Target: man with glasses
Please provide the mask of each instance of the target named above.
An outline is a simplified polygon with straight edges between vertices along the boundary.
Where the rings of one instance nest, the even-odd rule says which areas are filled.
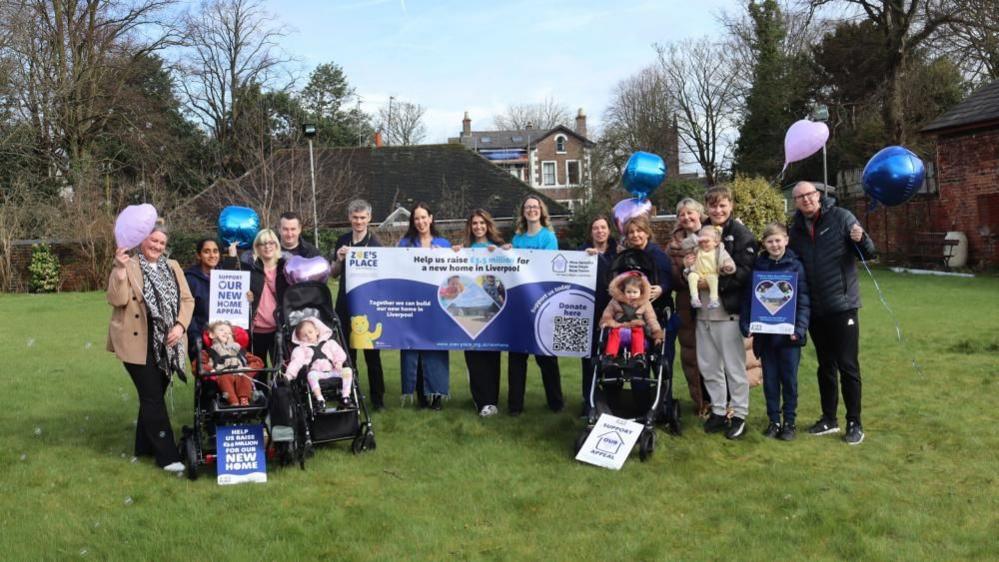
[[[835,206],[832,199],[825,196],[811,182],[798,182],[793,191],[796,212],[790,230],[790,247],[798,255],[804,266],[811,297],[811,316],[809,330],[818,360],[817,374],[823,416],[807,430],[812,436],[838,433],[840,429],[837,419],[838,398],[837,375],[841,387],[846,413],[847,428],[843,440],[852,446],[861,443],[864,437],[861,421],[861,378],[859,364],[859,331],[858,310],[861,305],[855,258],[872,259],[875,254],[874,244],[851,212]]]

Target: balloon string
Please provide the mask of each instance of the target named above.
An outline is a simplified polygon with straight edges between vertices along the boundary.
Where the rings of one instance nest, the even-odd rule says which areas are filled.
[[[915,371],[920,375],[924,375],[923,371],[916,361],[915,356],[907,349],[899,321],[889,304],[885,296],[859,248],[854,244],[856,250],[860,260],[872,281],[879,297],[881,303],[887,311],[894,323],[896,331],[897,339],[900,345],[907,353],[910,357],[910,360]]]

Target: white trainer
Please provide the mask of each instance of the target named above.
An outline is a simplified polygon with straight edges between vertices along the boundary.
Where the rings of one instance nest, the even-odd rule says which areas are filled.
[[[497,406],[493,405],[484,405],[479,414],[482,417],[489,417],[498,414],[498,410]]]
[[[185,471],[185,466],[180,462],[175,462],[170,464],[163,467],[165,471],[173,473],[179,473]]]

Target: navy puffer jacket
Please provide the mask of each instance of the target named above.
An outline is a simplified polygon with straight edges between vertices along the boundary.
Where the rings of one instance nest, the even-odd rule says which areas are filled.
[[[821,317],[861,308],[861,301],[855,260],[861,255],[866,261],[875,257],[875,248],[873,242],[866,232],[859,243],[854,243],[850,237],[850,229],[859,222],[851,212],[835,206],[830,198],[823,197],[820,211],[814,223],[810,224],[800,211],[796,212],[790,230],[790,248],[796,253],[803,265],[808,279],[812,317]]]

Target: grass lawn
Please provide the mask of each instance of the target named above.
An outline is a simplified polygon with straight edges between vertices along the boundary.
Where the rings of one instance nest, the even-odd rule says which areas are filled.
[[[342,444],[320,450],[304,470],[271,468],[268,484],[219,487],[207,471],[197,482],[168,476],[147,461],[130,463],[136,393],[122,366],[104,348],[109,309],[102,294],[0,295],[0,419],[5,434],[0,460],[0,558],[11,560],[82,558],[171,560],[192,559],[496,560],[851,559],[999,559],[999,429],[993,399],[999,391],[999,278],[960,279],[901,275],[879,270],[876,274],[906,333],[906,348],[896,343],[894,325],[864,278],[865,306],[861,313],[865,443],[851,448],[835,437],[801,436],[791,444],[763,439],[766,422],[762,389],[752,390],[749,434],[738,443],[703,433],[690,418],[685,383],[677,376],[677,394],[682,397],[687,431],[680,438],[661,434],[656,454],[644,465],[634,456],[619,473],[573,462],[569,450],[578,430],[579,362],[562,359],[563,387],[570,407],[559,416],[547,412],[536,366],[531,366],[526,415],[480,419],[472,410],[461,354],[452,354],[452,399],[440,413],[399,406],[398,354],[385,353],[389,409],[375,416],[378,451],[353,457]],[[811,423],[819,414],[813,349],[807,347],[800,372],[799,427]],[[191,423],[191,388],[180,385],[173,396],[174,427]],[[922,372],[914,371],[909,357],[915,356]]]

